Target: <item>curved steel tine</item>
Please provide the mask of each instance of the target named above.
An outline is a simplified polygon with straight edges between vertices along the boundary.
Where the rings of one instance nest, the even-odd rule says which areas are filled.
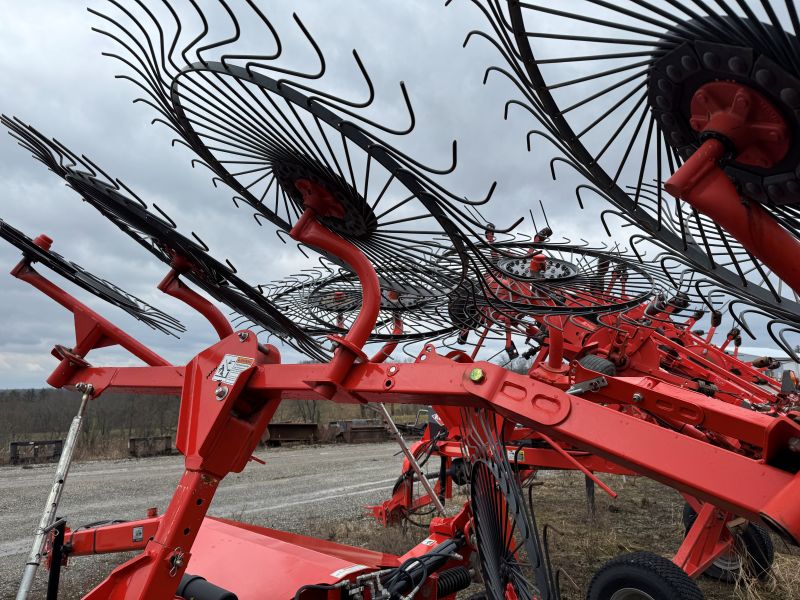
[[[749,313],[753,313],[765,316],[761,312],[755,309],[746,309],[738,313],[733,310],[733,306],[737,301],[729,303],[729,312],[734,320],[748,335],[751,339],[755,340],[757,339],[746,320],[745,315]]]
[[[154,202],[151,207],[158,212],[174,230],[177,228],[177,224],[157,205]],[[147,208],[147,206],[143,204],[142,208]],[[208,250],[208,248],[205,249]]]
[[[211,43],[196,49],[195,54],[200,62],[204,64],[208,62],[203,58],[202,53],[233,43],[240,39],[241,29],[238,21],[235,15],[225,0],[217,0],[218,4],[221,5],[226,12],[234,27],[234,35],[216,42]]]
[[[265,64],[255,61],[251,61],[246,64],[245,67],[249,74],[253,69],[263,70],[295,77],[312,80],[320,79],[326,73],[326,62],[321,49],[302,21],[295,12],[292,16],[301,31],[312,47],[316,55],[319,62],[318,70],[314,73],[306,73],[295,70]]]
[[[451,141],[451,161],[450,166],[442,169],[438,169],[425,165],[414,159],[394,146],[387,143],[383,140],[379,140],[366,131],[364,133],[376,141],[368,147],[371,149],[376,148],[380,148],[389,152],[402,163],[410,167],[415,167],[435,175],[446,175],[454,172],[457,167],[458,159],[457,140]],[[486,202],[475,202],[475,204],[481,204]],[[351,123],[350,124],[357,127],[358,126]]]
[[[312,87],[308,86],[286,79],[279,79],[278,85],[287,85],[313,93],[309,98],[309,102],[318,102],[324,104],[332,105],[338,109],[342,105],[354,108],[364,108],[370,106],[374,100],[375,96],[375,90],[372,80],[357,51],[353,48],[352,53],[358,68],[367,86],[368,95],[366,100],[361,102],[350,101],[335,95],[323,92]],[[332,103],[326,102],[326,100],[332,101]]]
[[[335,272],[326,264],[327,260],[326,262],[323,257],[319,257],[319,262],[326,271],[330,274],[335,274]]]
[[[769,334],[779,347],[795,362],[800,362],[800,357],[797,348],[793,347],[789,341],[785,337],[788,332],[800,334],[800,329],[794,326],[778,321],[772,320],[767,325],[767,329]],[[780,325],[784,325],[786,326],[775,335],[774,328]]]
[[[539,204],[547,227],[552,230],[552,228],[550,225],[545,207],[541,199],[539,199]]]
[[[210,249],[200,237],[193,231],[192,230],[191,235],[198,243],[203,249],[206,253],[210,251]]]
[[[392,135],[403,136],[413,131],[416,125],[416,117],[411,100],[404,82],[400,80],[399,84],[401,93],[408,116],[409,122],[405,129],[393,129],[357,113],[337,103],[332,104],[339,112],[343,113],[360,122],[370,126],[376,129]],[[316,102],[323,104],[332,105],[325,98],[317,97]],[[350,125],[356,126],[354,123]]]
[[[270,31],[276,44],[276,49],[274,53],[270,55],[236,55],[226,54],[221,56],[220,61],[222,64],[227,66],[227,60],[251,59],[253,61],[260,61],[265,60],[269,61],[274,60],[280,57],[282,53],[282,44],[279,35],[272,24],[258,7],[252,0],[245,0],[251,9],[255,12],[261,21]]]

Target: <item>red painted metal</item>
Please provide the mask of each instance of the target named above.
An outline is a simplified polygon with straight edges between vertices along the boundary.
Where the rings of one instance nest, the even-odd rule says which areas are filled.
[[[261,346],[253,332],[232,333],[193,358],[186,367],[172,367],[156,357],[147,368],[96,368],[74,362],[53,382],[65,387],[91,383],[98,394],[107,391],[140,391],[182,394],[176,446],[185,455],[185,471],[166,512],[146,525],[156,530],[140,555],[115,569],[87,598],[172,598],[187,564],[214,583],[237,590],[234,577],[242,577],[241,561],[253,559],[253,573],[242,586],[241,598],[254,597],[266,580],[263,565],[294,573],[284,583],[292,593],[305,583],[342,580],[336,569],[320,580],[324,554],[352,567],[357,550],[335,549],[251,527],[207,519],[205,514],[221,479],[244,468],[281,399],[327,399],[347,403],[368,402],[434,404],[456,432],[460,407],[486,408],[526,429],[507,428],[510,439],[540,439],[550,447],[524,449],[532,469],[549,464],[590,471],[616,468],[651,477],[712,506],[700,511],[707,525],[711,509],[763,522],[791,539],[800,541],[800,474],[789,441],[800,436],[800,424],[791,415],[755,413],[709,397],[676,382],[688,380],[676,367],[682,357],[666,360],[653,331],[616,327],[614,337],[601,338],[608,327],[584,327],[583,335],[570,329],[572,320],[560,320],[542,357],[562,365],[562,356],[572,361],[577,348],[601,350],[631,372],[606,379],[606,385],[578,396],[565,393],[566,387],[597,376],[579,364],[519,375],[489,363],[471,363],[464,355],[440,356],[427,344],[414,364],[389,365],[366,361],[362,349],[371,332],[380,308],[380,290],[374,269],[356,247],[324,228],[315,217],[334,215],[320,189],[299,184],[309,207],[291,233],[295,239],[333,253],[352,266],[363,285],[363,310],[329,364],[282,365],[277,348]],[[16,272],[75,312],[78,337],[88,323],[104,335],[83,335],[84,345],[73,350],[78,358],[111,340],[137,354],[143,347],[26,267]],[[723,543],[723,529],[697,529],[677,558],[698,571]],[[434,542],[468,528],[467,508],[454,519],[434,520],[430,528]],[[713,367],[727,364],[699,337],[697,354],[718,358],[719,362],[693,360],[707,373],[723,375]],[[114,529],[99,534],[111,548],[125,546]],[[374,554],[364,566],[367,571],[380,567]],[[440,446],[439,452],[457,454],[452,442]],[[230,544],[234,552],[218,553],[219,543]],[[231,363],[242,367],[237,376],[229,376]],[[649,370],[665,376],[641,375]]]
[[[173,268],[158,285],[158,289],[167,294],[180,300],[204,316],[215,330],[221,340],[234,332],[230,323],[223,313],[209,301],[190,288],[178,278],[185,269],[182,265],[180,268]],[[173,261],[174,266],[179,260],[177,256]]]
[[[115,345],[119,345],[150,366],[162,366],[169,365],[168,361],[161,357],[41,275],[32,267],[28,259],[22,259],[11,272],[13,276],[31,285],[73,313],[76,338],[75,344],[69,351],[69,355],[65,357],[54,354],[61,362],[47,380],[48,384],[56,388],[64,386],[74,374],[87,365],[75,358],[82,359],[93,349]],[[39,236],[40,243],[43,236]]]
[[[192,546],[220,480],[229,473],[241,471],[247,463],[280,401],[268,395],[253,399],[245,390],[247,381],[258,365],[280,359],[275,348],[267,347],[268,353],[263,353],[253,332],[241,332],[227,337],[200,354],[186,366],[176,442],[176,446],[185,456],[185,471],[168,508],[162,516],[154,538],[147,543],[142,554],[115,569],[108,578],[85,598],[151,598],[153,589],[166,598],[175,593],[190,557]],[[243,366],[241,372],[229,367],[231,360]]]
[[[691,577],[696,577],[703,573],[715,560],[725,553],[730,552],[733,546],[733,538],[727,528],[732,516],[709,504],[701,504],[697,517],[678,551],[673,558],[673,562],[680,567]]]
[[[721,226],[747,250],[762,261],[795,291],[800,291],[800,263],[794,258],[800,254],[800,242],[768,214],[758,203],[742,198],[734,184],[720,167],[719,162],[732,150],[738,161],[759,166],[769,166],[781,158],[788,146],[788,134],[780,113],[755,91],[739,84],[717,82],[701,87],[696,93],[692,103],[692,124],[697,130],[716,136],[707,138],[698,149],[664,185],[668,193],[683,200]],[[723,143],[722,139],[729,141],[729,145]]]
[[[680,434],[585,398],[567,395],[562,391],[488,363],[461,364],[439,356],[428,345],[419,363],[395,365],[355,364],[344,383],[346,391],[333,397],[336,402],[372,401],[460,406],[490,406],[513,421],[546,433],[552,437],[691,494],[752,520],[758,520],[763,512],[796,538],[800,538],[800,507],[788,501],[796,484],[795,475],[771,464]],[[726,416],[718,406],[722,404],[690,390],[674,388],[670,398],[703,412],[704,421],[710,428],[715,420],[705,420],[705,410],[716,416],[717,421],[759,439],[764,446],[786,447],[789,437],[800,434],[800,426],[788,417],[771,418],[723,405],[731,412]],[[259,397],[276,395],[283,399],[308,399],[314,395],[308,384],[323,379],[328,365],[260,365],[254,368],[247,385],[248,394]],[[125,368],[117,368],[110,384],[107,374],[102,378],[107,387],[136,378],[124,376]],[[472,382],[468,376],[476,365],[486,374],[481,383]],[[95,369],[84,369],[81,379],[92,383]],[[385,385],[391,367],[397,368],[392,375],[393,385],[388,391]],[[634,380],[623,384],[621,389],[636,389]],[[600,396],[599,402],[623,400]],[[604,432],[625,431],[624,437]],[[217,365],[207,364],[206,373]],[[785,489],[787,498],[777,497]],[[659,389],[658,383],[646,392]]]
[[[383,347],[370,358],[368,362],[381,363],[390,357],[398,345],[398,341],[391,341],[386,343]],[[403,331],[403,321],[397,314],[394,319],[393,335],[402,335]]]
[[[142,520],[115,523],[89,528],[75,530],[65,529],[65,552],[70,556],[79,556],[108,553],[124,552],[144,549],[150,538],[154,537],[160,524],[160,517],[153,517]],[[141,528],[141,535],[136,532],[137,528]]]
[[[328,399],[341,390],[340,384],[359,355],[352,347],[362,348],[369,338],[380,311],[381,298],[378,278],[372,265],[363,253],[356,247],[320,224],[316,219],[315,209],[310,207],[319,205],[318,197],[314,194],[308,195],[309,187],[300,184],[298,188],[304,194],[309,206],[290,232],[291,236],[298,241],[320,248],[339,257],[352,267],[358,277],[362,287],[362,306],[359,314],[345,338],[346,344],[339,344],[330,363],[325,377],[319,380],[314,388],[319,394]]]

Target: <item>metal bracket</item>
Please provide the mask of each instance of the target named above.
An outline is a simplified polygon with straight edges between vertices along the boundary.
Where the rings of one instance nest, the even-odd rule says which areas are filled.
[[[566,390],[566,394],[576,395],[580,395],[587,392],[596,392],[603,387],[607,387],[608,383],[604,376],[598,377],[573,384],[570,388]]]

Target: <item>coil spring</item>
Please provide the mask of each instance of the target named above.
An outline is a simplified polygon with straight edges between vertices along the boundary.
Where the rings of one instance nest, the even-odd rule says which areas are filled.
[[[468,587],[471,583],[472,579],[470,571],[466,567],[460,566],[441,571],[438,576],[437,593],[437,598],[442,598],[453,594]]]

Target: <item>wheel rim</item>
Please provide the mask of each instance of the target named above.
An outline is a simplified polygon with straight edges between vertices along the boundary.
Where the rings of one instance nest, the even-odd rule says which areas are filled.
[[[742,567],[742,561],[739,555],[734,552],[729,552],[717,558],[712,564],[715,567],[723,571],[734,573],[740,571]]]
[[[611,596],[610,600],[655,600],[652,596],[636,588],[624,588],[617,591]]]

